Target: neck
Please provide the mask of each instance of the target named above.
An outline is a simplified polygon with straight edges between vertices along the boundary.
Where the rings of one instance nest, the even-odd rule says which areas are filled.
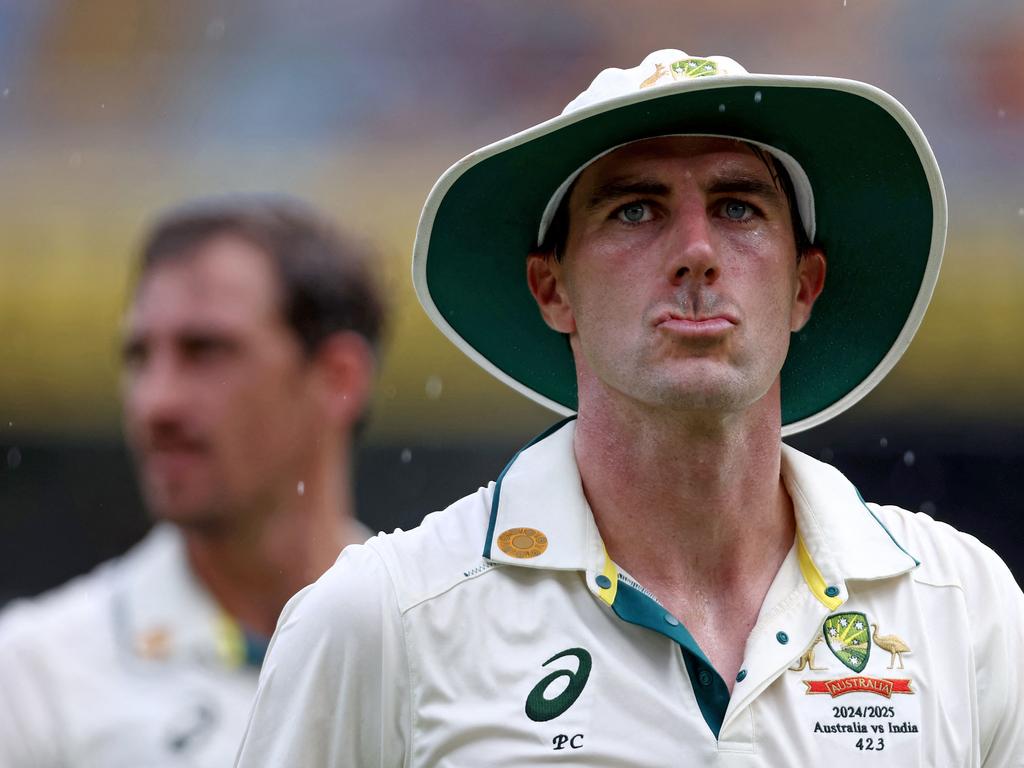
[[[348,466],[348,450],[345,446],[341,456],[324,457],[312,471],[302,472],[260,514],[242,515],[224,525],[183,528],[190,567],[224,611],[249,630],[267,636],[273,632],[281,610],[292,595],[315,580],[333,564],[342,549],[350,543],[363,543],[354,516],[350,477],[337,469]]]
[[[644,584],[690,595],[706,593],[711,601],[731,588],[757,591],[758,606],[793,541],[796,529],[791,503],[780,477],[781,445],[777,382],[765,397],[745,413],[716,416],[655,412],[640,406],[581,409],[575,436],[575,451],[585,492],[610,556]]]

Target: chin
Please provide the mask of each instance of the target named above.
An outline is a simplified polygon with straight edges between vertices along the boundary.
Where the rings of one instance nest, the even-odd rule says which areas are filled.
[[[659,404],[680,411],[699,411],[733,413],[747,409],[760,400],[770,390],[770,383],[766,385],[746,379],[733,370],[691,370],[684,374],[656,383],[652,404]]]
[[[205,528],[217,523],[220,516],[216,513],[214,505],[205,499],[187,498],[183,494],[151,493],[148,496],[147,507],[154,520],[166,522],[183,527]]]

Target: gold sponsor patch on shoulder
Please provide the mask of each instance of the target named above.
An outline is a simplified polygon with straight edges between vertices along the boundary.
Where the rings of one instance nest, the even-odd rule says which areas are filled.
[[[541,531],[531,528],[521,527],[509,529],[501,533],[497,539],[498,547],[506,554],[512,557],[524,559],[537,557],[547,550],[548,539]]]
[[[136,653],[143,658],[150,660],[162,660],[168,658],[171,653],[171,632],[164,627],[157,627],[145,631],[136,638],[135,645]]]

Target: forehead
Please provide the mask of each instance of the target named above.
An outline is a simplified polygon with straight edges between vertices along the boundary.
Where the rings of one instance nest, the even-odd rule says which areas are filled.
[[[772,176],[764,162],[747,143],[735,139],[695,136],[664,136],[630,143],[601,157],[584,169],[575,185],[576,189],[590,187],[602,183],[611,177],[642,173],[647,176],[679,168],[695,172],[699,171],[723,175],[736,172],[761,175],[770,180]]]
[[[208,325],[239,328],[270,322],[277,322],[279,301],[279,282],[268,256],[247,241],[233,235],[223,235],[205,241],[187,253],[154,264],[142,276],[127,317],[129,331],[163,327]]]

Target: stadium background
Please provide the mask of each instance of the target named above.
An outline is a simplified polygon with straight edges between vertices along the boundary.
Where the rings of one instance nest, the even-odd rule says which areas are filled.
[[[947,255],[932,308],[903,361],[873,394],[840,418],[789,441],[847,471],[868,499],[902,504],[979,534],[1024,578],[1023,503],[1014,483],[1024,474],[1024,15],[1019,0],[795,0],[781,3],[729,0],[714,3],[503,0],[296,0],[179,0],[174,3],[98,0],[87,2],[0,3],[0,600],[45,589],[128,547],[148,526],[120,440],[117,388],[118,334],[134,247],[153,212],[188,196],[234,190],[280,190],[306,197],[377,248],[395,311],[385,363],[357,470],[359,515],[375,528],[405,527],[496,476],[513,450],[556,418],[477,370],[432,327],[414,298],[409,277],[409,257],[420,204],[442,170],[469,151],[556,114],[604,66],[631,66],[659,46],[735,57],[751,71],[844,76],[875,83],[907,104],[929,136],[945,176],[951,212]]]

